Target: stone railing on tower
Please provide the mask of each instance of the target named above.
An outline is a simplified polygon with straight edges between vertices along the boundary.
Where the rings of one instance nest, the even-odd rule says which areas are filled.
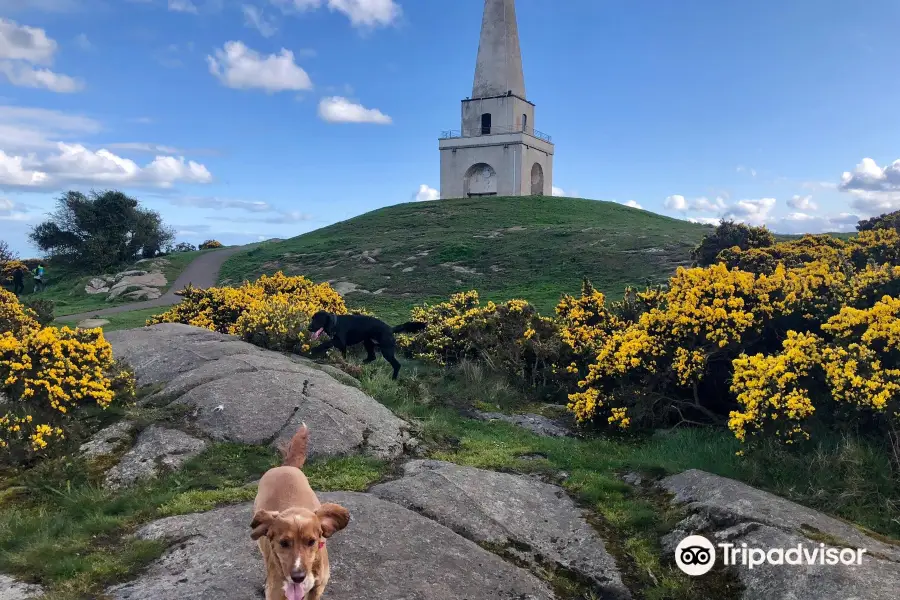
[[[510,133],[524,133],[552,144],[552,137],[538,130],[528,127],[507,127],[493,126],[488,128],[483,128],[479,127],[474,130],[446,130],[442,132],[440,139],[477,137]]]

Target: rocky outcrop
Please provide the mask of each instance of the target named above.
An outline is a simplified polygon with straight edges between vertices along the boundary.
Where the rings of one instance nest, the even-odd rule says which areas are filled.
[[[553,437],[563,437],[572,435],[572,431],[561,423],[541,415],[531,414],[518,414],[510,415],[498,413],[474,411],[473,416],[478,419],[488,421],[497,420],[513,424],[533,432],[538,435]]]
[[[186,406],[196,428],[211,439],[244,443],[281,445],[290,438],[302,422],[306,422],[315,436],[315,442],[311,444],[311,456],[347,454],[361,452],[381,458],[392,459],[400,456],[411,438],[409,425],[362,391],[340,382],[319,368],[276,352],[267,351],[229,336],[180,324],[160,324],[149,327],[108,333],[106,337],[112,345],[115,356],[127,362],[135,371],[139,385],[158,384],[162,389],[147,399],[150,403]]]
[[[108,302],[122,297],[131,300],[152,300],[160,297],[169,282],[161,270],[169,264],[168,260],[160,258],[141,262],[144,270],[135,269],[123,271],[112,275],[104,275],[90,279],[84,288],[86,293],[91,295],[106,294]]]
[[[181,431],[154,426],[150,426],[140,433],[133,448],[126,453],[118,464],[107,472],[103,487],[115,489],[130,485],[140,480],[151,479],[163,472],[178,469],[184,462],[197,455],[207,446],[207,442],[189,435]]]
[[[43,590],[40,586],[22,583],[6,575],[0,575],[0,600],[26,600],[37,599],[43,595]]]
[[[86,319],[79,321],[76,325],[77,328],[86,329],[101,328],[111,322],[109,320],[97,318],[92,319]]]
[[[785,550],[801,546],[809,551],[833,548],[866,550],[861,564],[757,565],[752,568],[744,563],[732,567],[745,587],[743,600],[768,600],[774,598],[797,600],[843,599],[894,600],[900,587],[900,546],[883,542],[866,535],[854,526],[782,498],[739,482],[697,470],[691,470],[664,479],[659,485],[673,496],[673,502],[684,507],[689,513],[663,541],[663,548],[672,554],[680,541],[689,535],[702,535],[716,546],[716,565],[723,564],[722,550],[717,544],[734,544],[736,548],[779,549]]]
[[[105,428],[92,436],[89,440],[81,445],[79,452],[84,458],[93,459],[113,454],[119,451],[132,441],[132,435],[135,425],[132,421],[124,420]]]
[[[545,567],[577,574],[580,580],[589,581],[602,598],[631,598],[621,579],[615,560],[608,552],[604,542],[583,516],[581,511],[561,488],[521,476],[460,466],[446,462],[417,460],[404,464],[402,478],[372,487],[372,494],[416,511],[481,544],[487,544],[535,567]]]
[[[491,598],[501,600],[550,600],[555,597],[548,585],[526,570],[515,566],[442,525],[396,504],[362,493],[340,492],[320,494],[320,500],[339,503],[351,511],[350,525],[328,541],[332,578],[325,595],[331,600],[411,599],[452,600]],[[112,600],[181,600],[188,597],[197,600],[244,600],[261,597],[264,574],[258,548],[249,538],[252,503],[245,503],[220,509],[207,513],[168,518],[150,524],[139,531],[138,536],[144,539],[165,540],[174,545],[137,580],[106,590]]]

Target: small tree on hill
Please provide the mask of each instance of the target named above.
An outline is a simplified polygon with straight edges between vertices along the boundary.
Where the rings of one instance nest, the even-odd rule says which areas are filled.
[[[706,266],[716,263],[718,254],[723,250],[737,246],[742,250],[769,247],[775,245],[775,239],[772,233],[764,227],[750,226],[729,220],[723,220],[712,233],[706,235],[697,247],[692,252],[692,257],[699,266]]]
[[[879,229],[894,229],[900,232],[900,210],[883,214],[872,218],[859,221],[856,227],[857,231],[865,231]]]
[[[30,234],[30,239],[52,258],[80,266],[103,269],[134,260],[139,257],[149,258],[156,255],[162,247],[174,238],[174,232],[163,224],[161,216],[157,212],[141,207],[138,200],[118,191],[111,190],[99,192],[92,191],[87,195],[74,191],[66,192],[57,199],[57,210],[51,214],[49,220],[36,226]]]
[[[174,253],[189,252],[195,251],[198,249],[191,244],[186,242],[180,242],[173,246],[170,244],[166,246],[165,251],[168,254]]]
[[[18,255],[15,251],[11,250],[7,242],[0,240],[0,265],[18,259]]]

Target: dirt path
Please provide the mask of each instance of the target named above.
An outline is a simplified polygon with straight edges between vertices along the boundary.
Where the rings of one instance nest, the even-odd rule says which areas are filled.
[[[222,265],[231,256],[236,253],[247,249],[247,246],[234,246],[200,255],[186,267],[166,293],[157,299],[118,305],[107,308],[94,310],[82,313],[60,316],[56,320],[77,321],[90,318],[158,307],[166,307],[179,303],[182,298],[174,293],[190,284],[196,287],[207,288],[215,285]]]

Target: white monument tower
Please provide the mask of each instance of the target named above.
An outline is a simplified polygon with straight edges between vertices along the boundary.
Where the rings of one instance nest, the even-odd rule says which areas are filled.
[[[496,196],[551,195],[554,147],[549,136],[534,129],[534,105],[526,99],[525,87],[514,0],[485,0],[484,11],[472,96],[462,101],[462,130],[444,132],[439,142],[441,161],[441,198]]]

